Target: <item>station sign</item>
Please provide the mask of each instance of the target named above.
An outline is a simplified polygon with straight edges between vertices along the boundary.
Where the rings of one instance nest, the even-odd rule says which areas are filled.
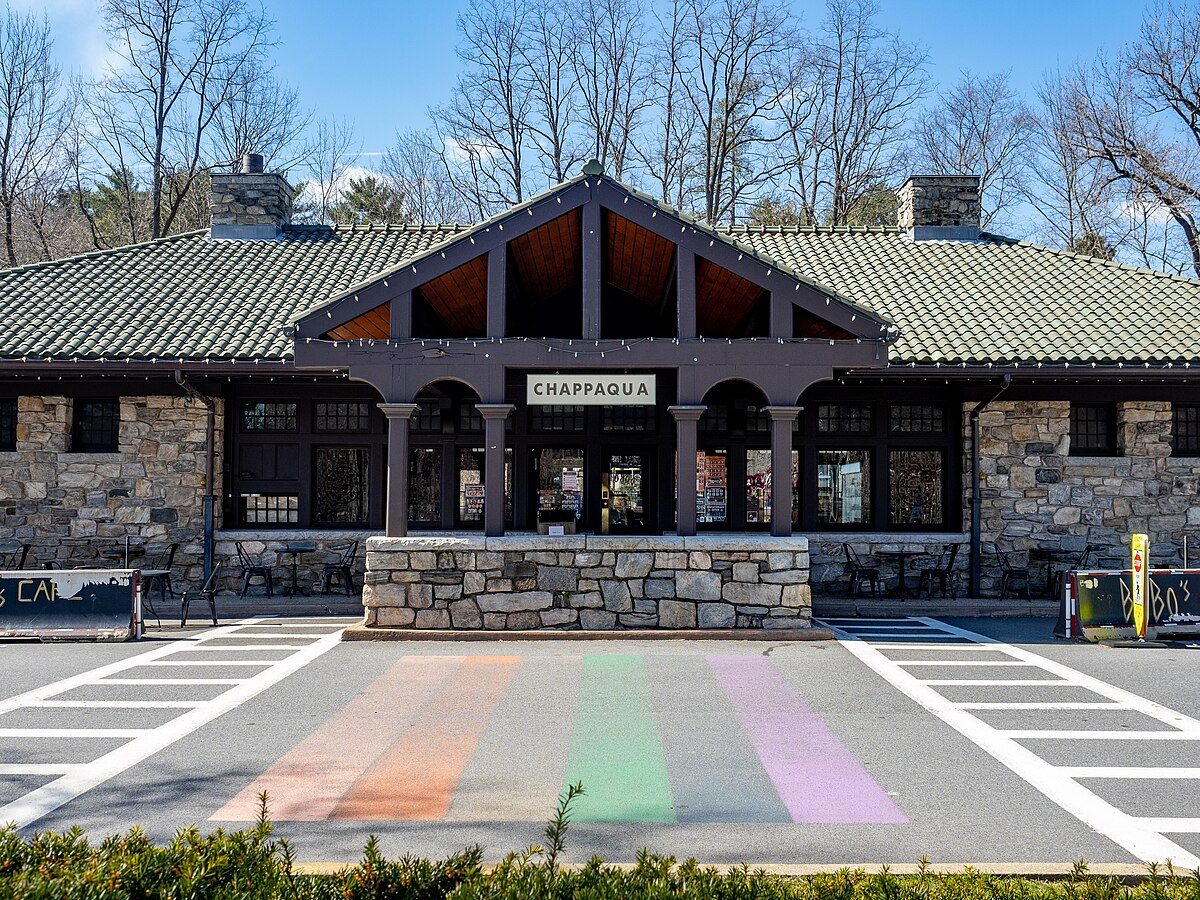
[[[597,374],[541,375],[527,375],[527,391],[526,404],[531,405],[596,405],[600,406],[651,405],[656,404],[656,375]]]

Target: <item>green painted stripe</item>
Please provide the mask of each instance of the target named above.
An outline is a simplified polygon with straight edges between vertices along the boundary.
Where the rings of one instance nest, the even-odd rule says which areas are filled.
[[[574,805],[573,820],[589,822],[674,822],[676,818],[662,744],[652,705],[643,658],[634,654],[594,655],[584,656],[575,724],[564,784],[584,783],[585,793]]]

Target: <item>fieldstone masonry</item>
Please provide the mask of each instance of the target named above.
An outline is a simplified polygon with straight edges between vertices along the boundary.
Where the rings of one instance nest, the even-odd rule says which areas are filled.
[[[913,176],[908,178],[898,191],[898,225],[908,231],[924,227],[951,227],[980,229],[981,215],[979,180],[977,176]]]
[[[367,626],[430,629],[526,630],[544,628],[600,630],[627,629],[805,628],[811,626],[808,539],[740,535],[724,537],[646,537],[628,538],[579,536],[441,537],[373,538],[368,543],[366,584],[363,596]]]
[[[118,546],[126,537],[148,546],[180,543],[175,570],[187,580],[201,580],[206,411],[203,406],[183,396],[122,396],[118,450],[110,453],[70,453],[73,399],[65,396],[20,396],[15,452],[0,452],[0,538],[32,543],[29,566],[57,561],[68,567],[95,561],[101,548]],[[218,399],[218,443],[222,420]]]
[[[1180,556],[1184,528],[1200,525],[1200,459],[1171,456],[1170,437],[1172,414],[1169,402],[1143,401],[1117,403],[1118,456],[1071,456],[1069,435],[1070,405],[1064,401],[994,401],[981,414],[982,529],[985,551],[982,587],[985,593],[994,588],[1000,572],[985,550],[995,541],[1016,551],[1016,563],[1025,564],[1027,551],[1037,546],[1079,552],[1089,543],[1102,550],[1092,559],[1092,565],[1123,566],[1130,533],[1149,533],[1153,558]],[[965,441],[969,449],[969,422],[964,408]]]

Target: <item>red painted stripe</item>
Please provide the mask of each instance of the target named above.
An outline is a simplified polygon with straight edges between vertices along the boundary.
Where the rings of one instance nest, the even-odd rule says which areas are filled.
[[[521,657],[473,656],[466,659],[433,703],[426,707],[402,737],[388,749],[337,805],[330,817],[338,819],[432,821],[445,817],[464,771],[498,705],[520,665]]]
[[[281,758],[210,818],[217,821],[253,821],[257,816],[260,793],[267,791],[272,821],[314,821],[327,819],[343,796],[363,773],[394,743],[461,665],[462,657],[404,657],[333,717]]]

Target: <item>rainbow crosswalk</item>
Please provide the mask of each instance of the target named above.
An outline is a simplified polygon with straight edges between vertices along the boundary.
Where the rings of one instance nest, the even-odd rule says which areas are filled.
[[[643,656],[632,652],[544,656],[482,655],[407,655],[211,816],[214,821],[253,821],[261,792],[267,791],[275,821],[350,820],[540,822],[548,817],[565,785],[582,781],[587,792],[575,804],[574,821],[646,823],[763,822],[905,824],[908,820],[879,785],[803,700],[768,658],[758,655]]]

